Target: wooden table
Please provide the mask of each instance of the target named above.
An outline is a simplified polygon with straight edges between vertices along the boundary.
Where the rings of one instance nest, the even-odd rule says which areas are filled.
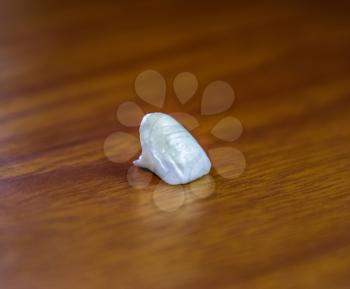
[[[110,1],[41,1],[7,0],[0,3],[0,289],[195,288],[279,288],[350,288],[350,30],[349,5],[344,1],[257,2],[235,3],[221,1],[201,2],[171,1],[124,2]],[[232,146],[245,154],[246,168],[241,176],[227,180],[212,170],[216,193],[202,199],[188,200],[174,212],[163,212],[155,203],[153,195],[159,181],[154,177],[149,185],[141,189],[129,185],[126,177],[132,161],[116,164],[106,158],[103,148],[106,137],[117,130],[137,136],[139,129],[126,127],[115,120],[116,108],[125,101],[136,101],[144,111],[183,111],[199,119],[200,127],[193,132],[206,149],[224,145]],[[166,106],[161,109],[153,108],[138,98],[134,89],[134,82],[139,73],[150,68],[164,75],[168,89]],[[207,83],[222,79],[234,88],[236,99],[232,109],[216,116],[201,116],[200,100]],[[235,116],[243,124],[244,134],[232,144],[215,139],[208,133],[215,122],[228,115]],[[197,95],[183,106],[178,102],[173,91],[172,83],[177,74],[186,71],[193,73],[199,81]],[[176,196],[178,188],[162,185],[163,196]]]

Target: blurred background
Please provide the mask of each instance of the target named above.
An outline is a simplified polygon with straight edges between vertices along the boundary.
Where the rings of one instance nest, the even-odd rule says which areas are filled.
[[[350,158],[350,68],[349,61],[350,39],[350,5],[347,1],[66,1],[0,0],[0,289],[184,288],[349,288],[350,248],[349,180]],[[117,130],[138,137],[138,127],[126,127],[116,120],[117,107],[125,101],[133,101],[145,112],[160,110],[166,112],[183,111],[197,118],[201,124],[193,133],[207,150],[217,146],[233,146],[245,155],[246,169],[238,178],[226,179],[213,170],[215,193],[198,201],[188,200],[176,213],[162,212],[152,201],[157,179],[153,178],[150,185],[141,189],[130,186],[126,177],[132,161],[116,164],[106,158],[103,148],[106,137]],[[234,106],[221,115],[202,117],[201,112],[201,97],[206,85],[215,80],[225,81],[233,87],[235,94]],[[137,96],[134,84],[138,74],[150,69],[159,71],[167,84],[165,106],[156,109]],[[239,118],[244,128],[243,136],[232,144],[214,138],[207,133],[224,116]],[[173,89],[173,80],[180,72],[192,72],[198,80],[198,91],[185,106],[178,101]],[[165,186],[158,190],[171,205],[177,189]],[[201,192],[209,185],[201,183],[196,189]]]

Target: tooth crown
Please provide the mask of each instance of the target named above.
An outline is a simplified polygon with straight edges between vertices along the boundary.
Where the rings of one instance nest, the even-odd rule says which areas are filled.
[[[134,165],[149,169],[159,176],[162,180],[171,185],[184,184],[191,182],[209,173],[211,168],[211,162],[203,149],[188,131],[178,122],[170,116],[162,113],[151,113],[144,116],[140,126],[140,138],[142,149],[142,153],[138,160],[134,161]]]

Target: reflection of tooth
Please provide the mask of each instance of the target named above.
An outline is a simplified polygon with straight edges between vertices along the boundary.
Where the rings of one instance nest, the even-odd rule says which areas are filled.
[[[205,152],[198,143],[186,129],[173,118],[163,113],[150,113],[145,116],[142,121],[140,127],[140,137],[142,149],[142,153],[138,160],[133,163],[137,166],[147,168],[155,173],[167,183],[172,185],[189,183],[209,173],[211,167],[211,163]]]

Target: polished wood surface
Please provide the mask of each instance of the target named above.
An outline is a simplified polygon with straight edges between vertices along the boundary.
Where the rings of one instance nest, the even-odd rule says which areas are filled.
[[[220,1],[204,2],[168,1],[126,2],[108,1],[8,1],[0,3],[0,289],[205,288],[263,289],[268,288],[350,288],[350,112],[350,8],[346,1],[255,2],[235,3]],[[223,116],[200,117],[200,96],[206,84],[217,79],[231,83],[236,95],[234,107],[227,114],[239,118],[245,128],[242,137],[231,145],[244,153],[248,167],[240,177],[227,180],[212,172],[217,191],[208,198],[187,203],[173,213],[160,211],[151,199],[158,179],[142,190],[130,187],[125,176],[132,162],[114,164],[105,157],[103,147],[105,138],[114,131],[125,131],[137,136],[137,129],[125,127],[115,121],[116,107],[125,100],[134,100],[147,112],[155,109],[137,99],[134,89],[135,77],[145,69],[155,69],[164,75],[168,84],[166,113],[175,110],[187,112],[198,118],[200,126],[194,133],[207,149],[224,144],[207,134],[211,126]],[[191,71],[199,79],[199,91],[185,107],[176,102],[172,87],[172,79],[182,71]],[[164,186],[166,194],[177,188]]]

